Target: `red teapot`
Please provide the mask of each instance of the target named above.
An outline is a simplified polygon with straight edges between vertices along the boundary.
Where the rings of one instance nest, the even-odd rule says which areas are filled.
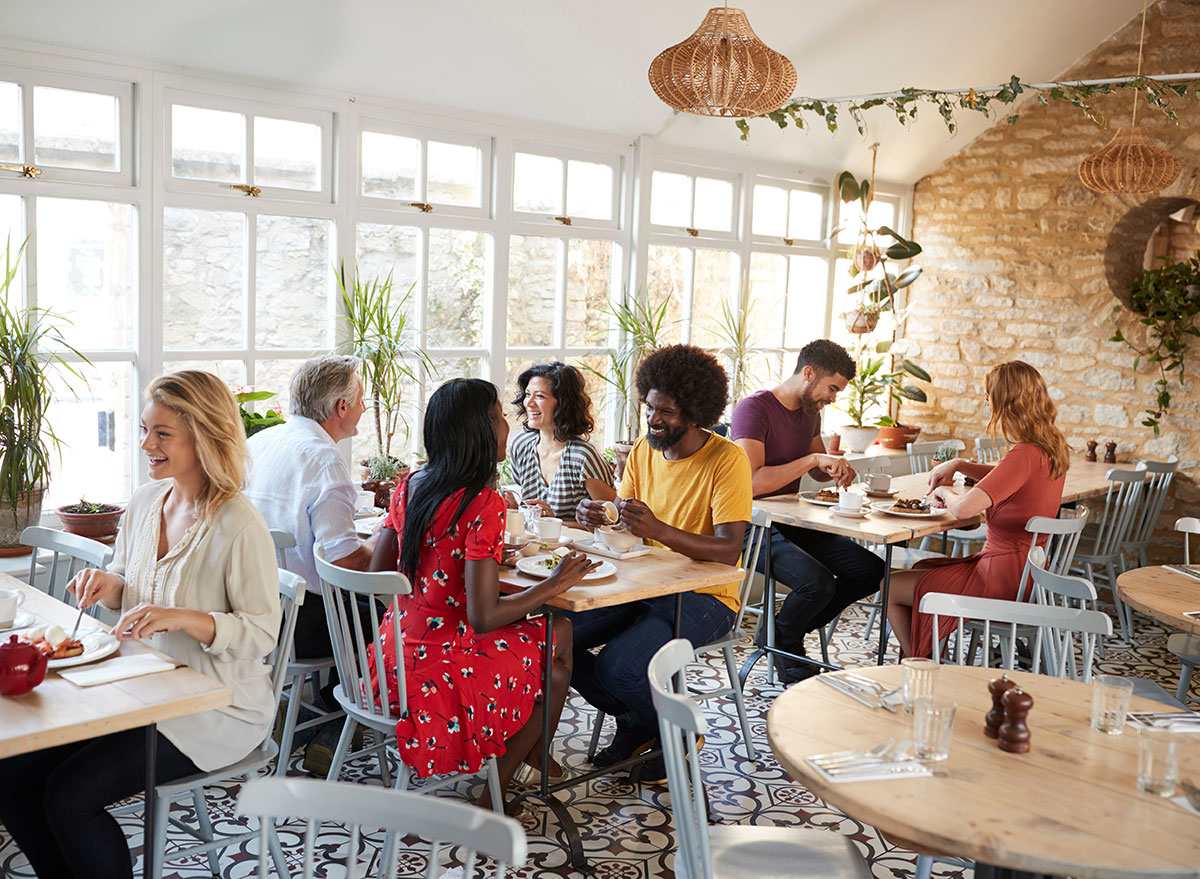
[[[22,695],[29,692],[42,682],[46,673],[48,660],[45,654],[29,643],[19,640],[17,635],[12,635],[7,643],[0,644],[0,695]]]

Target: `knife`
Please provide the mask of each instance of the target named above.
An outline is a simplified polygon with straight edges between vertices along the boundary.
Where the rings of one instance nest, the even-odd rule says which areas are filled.
[[[876,697],[869,697],[869,694],[862,692],[851,687],[841,680],[825,675],[818,675],[817,680],[822,681],[842,693],[871,708],[877,708],[882,707],[882,702]]]

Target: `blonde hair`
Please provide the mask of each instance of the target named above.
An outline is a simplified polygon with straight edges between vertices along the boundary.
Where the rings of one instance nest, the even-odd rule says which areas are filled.
[[[226,385],[215,375],[201,370],[184,370],[160,377],[152,382],[146,392],[146,399],[161,404],[178,414],[193,437],[199,462],[205,478],[204,485],[196,502],[198,518],[209,519],[217,509],[240,492],[245,479],[247,452],[244,429],[235,399]]]
[[[1057,410],[1049,395],[1045,380],[1033,366],[1020,361],[1007,361],[991,369],[986,375],[985,386],[990,399],[991,415],[987,430],[994,440],[998,431],[1011,443],[1028,443],[1036,446],[1048,457],[1051,479],[1058,479],[1066,473],[1069,465],[1069,449],[1064,435],[1055,425]]]

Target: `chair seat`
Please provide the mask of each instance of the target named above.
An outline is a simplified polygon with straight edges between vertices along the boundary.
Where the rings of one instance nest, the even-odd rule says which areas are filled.
[[[865,861],[850,838],[832,831],[812,829],[742,825],[711,825],[707,828],[709,836],[714,879],[791,879],[798,876],[826,879],[870,879],[872,874]]]
[[[952,529],[948,532],[948,536],[951,540],[972,541],[982,541],[986,540],[987,534],[987,529],[986,522],[974,528],[966,529]]]
[[[187,792],[223,779],[236,778],[257,771],[274,760],[278,752],[278,745],[269,737],[265,742],[241,760],[217,770],[206,772],[156,785],[159,796],[172,796]]]
[[[1128,677],[1134,683],[1133,696],[1151,700],[1181,711],[1189,711],[1186,705],[1178,700],[1159,684],[1147,678],[1137,677]]]
[[[1167,643],[1168,649],[1179,657],[1181,661],[1195,665],[1200,665],[1200,636],[1181,633],[1176,633],[1169,636]]]
[[[290,660],[287,667],[289,677],[297,674],[307,674],[333,668],[335,664],[335,659],[332,656],[328,657],[324,657]]]

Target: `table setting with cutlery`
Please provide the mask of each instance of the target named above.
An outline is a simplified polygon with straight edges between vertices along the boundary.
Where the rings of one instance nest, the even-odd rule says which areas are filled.
[[[905,740],[898,743],[892,738],[868,750],[849,750],[807,757],[805,761],[831,783],[878,780],[892,778],[928,776],[932,774],[929,768],[914,758],[910,753],[911,741]]]

